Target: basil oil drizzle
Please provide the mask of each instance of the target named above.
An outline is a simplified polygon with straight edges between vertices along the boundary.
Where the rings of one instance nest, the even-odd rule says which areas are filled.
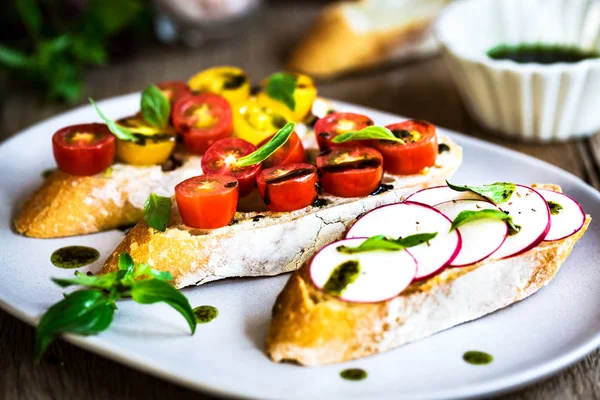
[[[194,308],[193,310],[198,324],[202,324],[210,322],[215,319],[218,315],[218,308],[208,305],[203,305]]]
[[[356,368],[349,368],[351,369],[346,369],[342,371],[341,370],[340,376],[344,379],[352,381],[358,381],[366,379],[368,375],[366,371],[362,369]]]
[[[360,273],[360,263],[356,260],[349,260],[344,262],[335,268],[322,289],[327,293],[333,295],[340,296],[345,289],[357,279]]]
[[[532,43],[523,43],[518,45],[502,44],[494,47],[487,52],[488,57],[497,60],[510,60],[519,63],[534,63],[543,64],[566,63],[576,63],[584,60],[598,58],[600,57],[600,53],[593,51],[587,51],[579,47],[560,44]]]
[[[483,365],[490,364],[493,360],[493,356],[487,353],[479,351],[468,351],[463,354],[463,360],[469,364],[478,365]]]
[[[92,263],[99,258],[100,254],[97,249],[85,246],[69,246],[67,247],[60,248],[53,252],[50,259],[53,265],[59,268],[66,269],[75,269]]]
[[[552,201],[547,201],[547,202],[550,212],[551,215],[558,215],[563,209],[563,208],[559,203]]]

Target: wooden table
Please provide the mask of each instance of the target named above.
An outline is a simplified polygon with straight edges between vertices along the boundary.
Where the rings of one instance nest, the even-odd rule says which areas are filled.
[[[600,187],[598,158],[600,142],[599,137],[566,143],[547,145],[521,144],[491,136],[469,118],[446,68],[438,57],[428,60],[318,84],[321,95],[412,117],[426,119],[438,125],[485,139],[548,161],[582,178],[597,188]],[[148,400],[170,398],[188,399],[211,398],[144,374],[80,349],[60,340],[51,345],[46,356],[38,366],[33,363],[34,329],[0,310],[0,399],[108,399],[127,398]],[[177,47],[153,46],[126,60],[89,71],[86,77],[87,95],[99,99],[139,90],[149,83],[171,79],[185,79],[197,71],[213,65],[228,64],[241,66],[258,79],[282,68],[284,56],[299,36],[308,26],[319,7],[311,5],[270,6],[258,18],[249,31],[233,40],[200,49],[189,49]],[[600,351],[596,351],[580,363],[541,383],[507,396],[511,399],[600,399]],[[0,104],[0,139],[4,139],[30,125],[70,108],[70,106],[43,104],[33,92],[9,85],[8,92]]]

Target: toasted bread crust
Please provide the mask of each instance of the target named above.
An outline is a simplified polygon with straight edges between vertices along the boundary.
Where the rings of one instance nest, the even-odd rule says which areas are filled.
[[[436,276],[421,283],[415,283],[397,297],[388,301],[371,304],[355,304],[344,302],[317,289],[309,278],[309,262],[293,274],[276,301],[273,310],[273,317],[266,341],[266,352],[274,362],[291,361],[310,366],[341,362],[379,353],[425,337],[460,324],[483,316],[527,297],[549,283],[589,225],[591,219],[588,215],[584,227],[577,233],[560,241],[544,242],[535,248],[518,256],[507,259],[480,263],[469,267],[448,269]]]

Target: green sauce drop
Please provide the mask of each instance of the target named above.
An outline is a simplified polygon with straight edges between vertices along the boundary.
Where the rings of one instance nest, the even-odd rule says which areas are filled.
[[[326,293],[338,296],[340,296],[347,287],[356,280],[360,272],[360,265],[358,261],[350,260],[341,264],[334,269],[324,286],[323,289]]]
[[[203,305],[197,307],[193,310],[195,314],[196,318],[198,324],[202,324],[210,322],[215,319],[218,315],[218,309],[215,307],[207,305]]]
[[[353,368],[344,370],[340,373],[340,376],[344,379],[352,381],[358,381],[366,379],[368,375],[366,371],[362,369],[356,368]]]
[[[470,364],[477,365],[481,365],[490,364],[493,360],[493,356],[487,353],[479,351],[468,351],[464,353],[463,358],[464,361]]]
[[[51,260],[52,264],[59,268],[66,269],[75,269],[92,263],[99,258],[100,254],[96,249],[84,246],[69,246],[58,249],[51,254]]]
[[[55,168],[51,168],[53,169],[47,169],[43,171],[42,171],[41,175],[43,179],[47,179],[49,177],[58,169]]]
[[[551,215],[558,215],[563,209],[563,208],[560,204],[553,201],[547,201],[547,202],[550,212]]]
[[[518,63],[535,63],[542,64],[565,63],[574,63],[589,59],[600,58],[600,53],[586,51],[578,47],[560,44],[530,43],[524,43],[516,45],[502,44],[494,47],[487,52],[488,57],[497,60],[511,60]]]

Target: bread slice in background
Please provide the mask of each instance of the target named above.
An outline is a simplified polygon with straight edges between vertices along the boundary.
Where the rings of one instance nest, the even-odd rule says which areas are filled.
[[[449,0],[363,0],[356,2],[343,2],[330,5],[323,10],[311,28],[293,51],[288,62],[289,69],[305,73],[317,78],[331,78],[347,72],[363,69],[382,64],[390,60],[430,54],[437,50],[437,45],[430,32],[431,25],[437,15]]]
[[[482,262],[468,267],[449,268],[434,277],[421,282],[414,283],[398,296],[390,300],[378,303],[366,304],[344,302],[319,290],[313,285],[309,275],[309,261],[293,274],[276,301],[266,343],[267,354],[274,362],[291,361],[308,366],[313,366],[347,361],[383,352],[423,338],[462,323],[476,319],[528,297],[549,283],[592,221],[588,215],[580,232],[559,241],[544,242],[523,254],[506,259]],[[554,185],[538,185],[554,190],[561,189]]]

